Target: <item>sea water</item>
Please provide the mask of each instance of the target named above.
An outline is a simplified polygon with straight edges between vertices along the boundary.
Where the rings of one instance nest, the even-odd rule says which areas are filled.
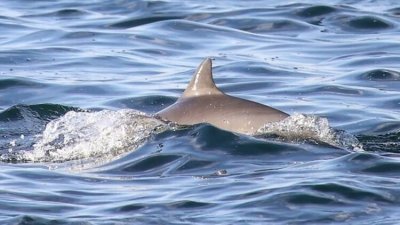
[[[79,1],[71,0],[53,1],[3,0],[0,9],[0,168],[0,224],[307,224],[397,224],[399,220],[400,188],[400,138],[400,63],[399,27],[400,5],[397,1],[337,0],[324,3],[313,1],[128,1]],[[286,112],[292,116],[280,122],[263,125],[255,136],[249,137],[221,130],[208,124],[181,126],[156,119],[153,114],[176,101],[188,83],[197,66],[206,57],[213,57],[215,82],[220,89],[231,95],[262,103]]]

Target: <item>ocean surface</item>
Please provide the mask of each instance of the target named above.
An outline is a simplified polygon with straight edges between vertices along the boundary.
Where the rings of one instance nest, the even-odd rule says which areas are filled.
[[[396,0],[266,1],[188,1],[166,0],[157,1],[45,0],[1,0],[0,8],[0,224],[8,225],[25,224],[56,225],[169,224],[400,224],[400,3]],[[266,104],[293,115],[283,121],[265,125],[252,137],[228,132],[206,124],[185,127],[160,121],[152,115],[176,101],[185,88],[196,68],[207,57],[213,58],[215,81],[220,89],[231,95]]]

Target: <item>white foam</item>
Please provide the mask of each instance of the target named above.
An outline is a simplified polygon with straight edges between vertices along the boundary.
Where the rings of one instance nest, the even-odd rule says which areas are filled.
[[[350,150],[358,151],[362,151],[362,146],[355,136],[352,135],[343,131],[336,130],[330,126],[328,120],[324,118],[313,115],[307,115],[296,113],[292,115],[281,121],[266,124],[261,128],[257,132],[257,136],[269,135],[273,134],[278,136],[286,140],[293,141],[313,141],[326,143],[333,146]]]
[[[62,162],[72,160],[99,157],[116,156],[125,152],[135,150],[140,146],[153,134],[161,131],[167,127],[164,123],[144,113],[138,111],[125,109],[123,110],[113,111],[105,110],[97,112],[76,112],[72,111],[59,118],[48,123],[45,129],[34,146],[33,150],[24,152],[19,156],[23,160],[27,160],[35,162],[39,161],[56,162]]]
[[[125,109],[123,110],[113,111],[105,110],[97,112],[76,112],[72,111],[67,113],[63,116],[48,123],[44,131],[38,138],[32,150],[19,152],[16,156],[18,160],[23,160],[35,162],[62,162],[74,160],[95,160],[100,159],[100,164],[116,158],[123,153],[136,150],[154,134],[161,132],[167,129],[176,130],[176,127],[168,125],[157,119],[140,111]],[[267,124],[258,130],[257,136],[267,136],[273,134],[290,141],[303,141],[312,140],[318,142],[323,142],[341,148],[353,150],[362,150],[362,146],[354,136],[345,132],[336,130],[330,127],[327,119],[311,115],[295,114],[279,122]]]

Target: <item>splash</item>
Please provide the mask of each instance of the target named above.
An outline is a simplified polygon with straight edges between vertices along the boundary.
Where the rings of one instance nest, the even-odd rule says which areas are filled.
[[[123,110],[113,111],[105,110],[97,112],[80,112],[70,111],[63,116],[48,123],[45,129],[38,139],[31,151],[24,151],[19,154],[19,160],[38,162],[61,162],[99,157],[103,158],[116,156],[128,151],[134,150],[141,146],[151,135],[164,130],[167,126],[160,121],[144,113],[138,111],[125,109]]]
[[[159,120],[151,116],[139,111],[127,109],[115,111],[104,110],[97,112],[83,112],[71,111],[56,119],[49,122],[42,133],[38,136],[32,149],[11,152],[8,154],[1,155],[3,160],[10,159],[17,161],[42,162],[49,162],[53,163],[82,160],[82,164],[87,164],[89,160],[96,161],[96,164],[102,164],[117,158],[127,152],[135,150],[147,141],[153,135],[168,130],[173,130],[182,129],[182,127],[172,124],[166,124]],[[358,151],[362,151],[362,146],[356,137],[343,131],[339,131],[330,127],[327,119],[311,115],[295,114],[277,123],[269,123],[258,130],[257,136],[265,136],[276,135],[285,140],[298,142],[313,141],[318,143],[322,142],[340,148]],[[9,144],[15,146],[15,140]]]
[[[356,151],[363,151],[362,145],[355,136],[344,131],[333,129],[335,128],[330,127],[328,119],[312,115],[307,115],[296,113],[281,121],[266,124],[257,131],[257,136],[261,136],[276,135],[280,138],[290,141],[298,142],[311,141],[319,143],[326,143],[335,147]]]

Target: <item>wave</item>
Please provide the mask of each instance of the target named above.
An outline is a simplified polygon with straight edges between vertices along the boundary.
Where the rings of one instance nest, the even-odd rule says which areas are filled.
[[[157,135],[160,140],[164,137],[160,133],[179,133],[179,130],[197,130],[196,126],[178,126],[172,123],[168,124],[155,118],[151,115],[137,110],[125,109],[114,111],[109,110],[95,111],[84,111],[78,108],[68,107],[60,105],[43,104],[30,106],[22,105],[14,106],[0,113],[0,123],[9,124],[7,130],[9,138],[3,141],[1,159],[5,161],[24,162],[46,162],[57,163],[78,160],[96,161],[96,165],[103,164],[121,157],[128,152],[133,152],[145,144],[148,140]],[[283,142],[299,144],[309,143],[326,145],[352,152],[374,151],[378,148],[385,149],[389,152],[395,152],[392,147],[398,147],[398,134],[371,136],[361,135],[355,136],[344,131],[332,128],[326,118],[296,113],[280,122],[268,123],[259,129],[254,139],[246,140],[246,150],[236,150],[242,154],[247,151],[251,154],[266,151],[260,141],[278,145]],[[208,146],[215,144],[223,144],[226,137],[230,137],[226,141],[233,144],[228,144],[227,148],[231,149],[242,141],[236,138],[242,136],[227,132],[216,132],[206,132],[196,139]],[[218,143],[211,137],[215,135],[219,137]],[[183,135],[191,136],[190,132]],[[255,149],[248,150],[248,146]],[[18,124],[24,126],[18,128]],[[272,149],[282,149],[278,147]]]

